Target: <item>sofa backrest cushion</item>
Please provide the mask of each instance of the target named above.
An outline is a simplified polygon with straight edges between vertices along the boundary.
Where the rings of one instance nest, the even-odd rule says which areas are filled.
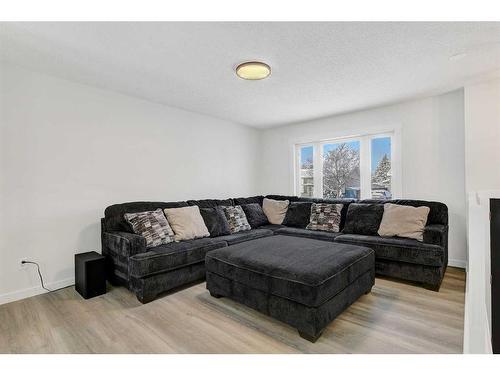
[[[289,206],[283,222],[283,225],[291,227],[301,228],[304,229],[308,225],[310,221],[311,211],[312,202],[291,202]]]
[[[182,201],[178,202],[156,202],[139,201],[135,202],[131,202],[111,205],[105,209],[104,225],[105,231],[120,231],[134,233],[129,223],[125,220],[124,215],[126,213],[133,213],[147,211],[153,211],[159,208],[163,210],[165,208],[169,208],[184,207],[188,206],[187,202]]]
[[[357,201],[353,199],[337,198],[328,199],[320,198],[308,198],[303,197],[299,198],[300,203],[301,202],[323,203],[334,204],[342,204],[343,206],[341,212],[340,224],[339,226],[341,232],[343,228],[344,227],[348,209],[349,204],[356,202]]]
[[[264,196],[261,195],[259,196],[246,197],[234,198],[232,199],[235,206],[236,205],[243,205],[248,204],[257,203],[262,206]]]
[[[293,202],[301,200],[300,199],[300,198],[296,196],[277,195],[266,195],[265,197],[269,199],[281,201],[288,200],[289,202]]]
[[[350,234],[354,234],[376,236],[378,235],[378,230],[383,216],[384,206],[376,203],[371,204],[365,203],[351,203],[348,208],[345,225],[341,233]]]
[[[448,225],[448,209],[446,204],[440,202],[419,200],[400,199],[390,200],[377,200],[369,199],[360,201],[360,203],[377,203],[382,205],[386,203],[391,203],[401,205],[406,205],[416,207],[425,206],[429,207],[430,211],[427,220],[427,225],[435,224]]]
[[[226,199],[222,200],[216,199],[205,199],[201,200],[188,200],[187,203],[190,206],[197,206],[201,208],[213,208],[219,206],[233,206],[233,200],[231,199]]]

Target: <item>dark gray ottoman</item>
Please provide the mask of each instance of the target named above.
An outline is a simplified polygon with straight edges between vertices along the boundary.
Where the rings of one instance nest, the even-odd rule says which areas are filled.
[[[206,256],[207,288],[214,297],[228,297],[297,328],[302,337],[312,342],[316,341],[326,326],[362,295],[369,292],[374,284],[374,270],[375,256],[370,248],[297,237],[277,235],[253,240],[208,252]]]

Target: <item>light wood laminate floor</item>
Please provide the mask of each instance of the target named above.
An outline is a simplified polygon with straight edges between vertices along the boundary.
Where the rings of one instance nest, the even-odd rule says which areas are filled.
[[[133,294],[122,287],[109,287],[107,294],[88,300],[81,298],[72,287],[0,306],[0,353],[7,353],[458,353],[462,353],[465,276],[464,270],[448,268],[441,290],[437,293],[414,285],[378,277],[371,293],[363,296],[329,325],[318,341],[314,344],[300,338],[296,330],[242,305],[225,298],[215,299],[210,296],[203,282],[164,296],[146,305],[139,303]]]

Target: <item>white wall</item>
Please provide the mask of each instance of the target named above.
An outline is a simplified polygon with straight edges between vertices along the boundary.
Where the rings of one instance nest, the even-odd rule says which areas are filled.
[[[500,189],[500,80],[494,80],[465,87],[465,156],[466,188],[467,192]]]
[[[20,270],[17,262],[24,257],[39,261],[48,285],[53,288],[71,284],[73,276],[73,253],[100,249],[100,219],[106,206],[124,201],[143,200],[171,201],[198,198],[241,196],[255,194],[257,166],[254,156],[258,146],[257,131],[247,127],[51,77],[8,65],[0,64],[0,262],[0,303],[41,292],[35,268]]]
[[[449,248],[450,265],[465,267],[466,258],[466,207],[464,167],[464,99],[462,89],[444,95],[312,121],[264,130],[261,134],[260,191],[287,194],[293,194],[293,143],[371,132],[385,131],[391,129],[400,129],[400,147],[402,171],[402,198],[410,198],[442,201],[448,205],[450,225]]]

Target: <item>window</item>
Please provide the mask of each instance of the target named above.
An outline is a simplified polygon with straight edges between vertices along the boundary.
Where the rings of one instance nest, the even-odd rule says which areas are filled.
[[[359,199],[360,195],[360,142],[356,140],[336,143],[327,143],[322,145],[323,165],[323,192],[322,197],[327,198],[354,198]]]
[[[296,145],[296,193],[302,197],[347,198],[362,199],[370,198],[381,199],[391,199],[393,195],[393,133],[340,138],[324,141]]]
[[[300,185],[299,196],[304,197],[313,197],[314,193],[314,175],[313,152],[313,146],[301,146],[300,149],[300,158],[299,162],[300,166],[299,175],[299,183]]]
[[[379,138],[372,138],[370,146],[371,150],[371,194],[372,198],[381,199],[392,199],[391,176],[392,176],[391,169],[391,137],[381,137]]]

